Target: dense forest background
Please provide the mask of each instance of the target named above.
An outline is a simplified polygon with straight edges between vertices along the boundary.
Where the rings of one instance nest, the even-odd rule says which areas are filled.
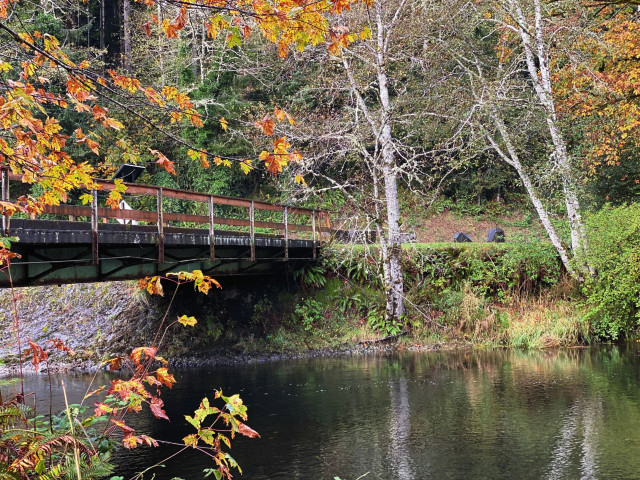
[[[66,143],[65,152],[76,165],[90,165],[99,176],[109,178],[122,162],[146,165],[141,182],[220,194],[323,207],[335,211],[335,225],[378,231],[381,286],[385,293],[385,320],[396,322],[405,317],[404,295],[412,288],[401,252],[401,234],[430,229],[423,219],[448,210],[470,218],[480,215],[535,219],[524,235],[549,240],[567,274],[587,298],[596,335],[613,338],[635,331],[637,312],[637,218],[634,213],[640,188],[639,133],[638,7],[631,2],[545,2],[541,0],[427,1],[395,0],[373,3],[328,3],[321,22],[306,31],[300,16],[309,5],[279,4],[273,11],[227,10],[221,5],[100,0],[83,2],[6,3],[1,35],[4,47],[1,82],[7,99],[16,94],[19,79],[46,86],[46,93],[70,97],[76,109],[56,102],[34,115],[42,120],[55,117]],[[58,38],[58,52],[72,62],[62,68],[26,59],[15,37],[37,39]],[[89,104],[97,94],[110,115],[86,115],[87,108],[69,88],[77,67],[88,64],[102,90],[86,94]],[[16,125],[6,121],[4,158],[17,171],[25,166],[9,154]],[[48,188],[40,182],[31,189],[35,197]],[[180,109],[168,111],[167,101],[175,101]]]

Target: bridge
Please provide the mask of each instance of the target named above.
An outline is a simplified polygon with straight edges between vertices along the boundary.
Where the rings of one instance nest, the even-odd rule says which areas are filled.
[[[316,259],[322,241],[327,239],[330,231],[329,217],[325,211],[274,204],[252,200],[199,193],[178,189],[129,183],[120,210],[102,206],[108,194],[115,186],[112,181],[96,180],[101,189],[91,191],[92,199],[91,205],[66,204],[46,207],[43,213],[37,217],[2,216],[2,234],[20,238],[11,248],[21,257],[12,261],[9,273],[5,268],[0,276],[0,287],[57,284],[135,279],[179,271],[200,269],[206,274],[218,277],[241,275],[264,275],[284,272]],[[24,193],[28,185],[21,183],[21,177],[3,169],[0,178],[2,200],[7,201]]]

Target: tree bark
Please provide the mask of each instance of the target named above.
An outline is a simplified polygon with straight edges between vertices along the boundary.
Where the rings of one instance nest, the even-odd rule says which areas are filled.
[[[529,23],[522,10],[519,0],[510,0],[511,6],[516,15],[518,30],[524,49],[527,69],[536,94],[546,113],[546,122],[553,146],[553,154],[551,160],[558,168],[563,188],[564,200],[570,230],[573,256],[584,260],[587,250],[587,242],[585,230],[580,211],[580,204],[578,194],[578,187],[572,167],[566,141],[559,126],[556,107],[553,96],[549,58],[549,49],[544,37],[545,32],[541,0],[533,0],[533,26]],[[589,270],[586,265],[580,270]]]
[[[502,150],[493,136],[487,133],[487,138],[492,147],[504,161],[515,169],[525,188],[529,197],[548,236],[559,255],[562,262],[568,273],[577,280],[579,276],[575,271],[569,255],[550,219],[549,215],[541,200],[531,179],[528,173],[521,162],[518,154],[511,140],[511,136],[497,110],[493,106],[491,113],[492,119],[505,144],[506,152]]]
[[[132,73],[131,54],[131,0],[123,0],[123,46],[122,50],[123,62],[123,67],[128,73]]]
[[[105,39],[105,0],[100,0],[100,4],[99,27],[99,40],[100,44],[99,47],[102,53],[102,59],[104,63],[106,57],[105,46],[106,48]]]
[[[399,207],[397,183],[398,183],[395,153],[393,143],[391,123],[391,104],[389,95],[385,61],[385,30],[386,26],[383,20],[381,3],[377,1],[376,6],[377,39],[376,64],[379,94],[382,109],[380,113],[381,119],[380,143],[382,152],[382,171],[384,179],[385,201],[387,220],[387,238],[380,241],[386,241],[386,253],[384,258],[386,301],[386,317],[387,321],[398,320],[404,313],[404,294],[403,275],[401,263],[402,255],[399,232]]]
[[[349,82],[351,94],[355,97],[356,102],[369,126],[376,142],[376,152],[380,146],[381,154],[371,155],[365,153],[365,158],[374,163],[369,167],[372,176],[374,195],[376,202],[377,229],[382,255],[383,277],[386,300],[385,317],[386,321],[397,321],[405,313],[403,275],[401,263],[401,247],[399,239],[399,208],[397,182],[398,176],[391,124],[391,105],[386,71],[385,34],[389,35],[389,27],[384,24],[381,4],[375,5],[377,35],[375,39],[373,64],[376,74],[378,94],[381,108],[378,119],[369,108],[360,93],[349,64],[343,54],[342,61]],[[378,206],[378,199],[380,194],[379,181],[382,185],[384,193],[384,212]],[[380,228],[381,223],[386,223],[386,228]]]

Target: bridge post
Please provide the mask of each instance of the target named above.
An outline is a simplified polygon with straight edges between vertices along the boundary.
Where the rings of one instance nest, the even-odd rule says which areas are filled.
[[[288,207],[284,205],[283,210],[283,217],[284,231],[284,235],[285,253],[284,260],[287,261],[289,260],[289,242],[288,219]]]
[[[9,189],[9,169],[3,168],[1,172],[1,180],[0,178],[1,186],[1,195],[2,201],[8,202],[10,200]],[[10,216],[6,214],[3,214],[2,225],[2,230],[4,235],[8,235],[10,228]]]
[[[255,213],[254,202],[255,201],[251,200],[249,212],[250,216],[250,231],[251,253],[251,261],[255,261]]]
[[[209,232],[210,254],[210,258],[212,261],[215,260],[215,232],[214,228],[215,216],[215,212],[214,207],[215,207],[213,195],[210,195],[209,198],[208,208],[209,212]]]
[[[91,192],[92,197],[91,206],[91,220],[92,242],[92,265],[99,265],[99,261],[98,240],[99,236],[98,231],[98,225],[99,221],[98,216],[98,197],[97,190],[93,189]]]
[[[312,213],[312,235],[313,253],[313,257],[314,261],[317,257],[316,240],[316,210],[314,209]]]
[[[163,225],[164,227],[163,211],[162,186],[157,189],[157,217],[158,239],[158,263],[164,263],[165,260],[164,255],[164,240]]]
[[[319,247],[322,247],[322,222],[323,212],[317,212],[317,238]]]

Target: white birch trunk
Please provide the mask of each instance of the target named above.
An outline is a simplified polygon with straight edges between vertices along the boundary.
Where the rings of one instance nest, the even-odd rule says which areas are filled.
[[[524,49],[528,73],[533,85],[535,93],[545,110],[547,127],[554,147],[552,160],[558,169],[563,188],[564,199],[571,236],[572,252],[574,257],[584,259],[587,252],[587,243],[585,230],[580,211],[577,182],[573,173],[570,157],[568,153],[567,145],[558,123],[557,113],[552,88],[548,49],[544,36],[544,30],[541,0],[533,0],[534,14],[534,26],[529,25],[518,0],[510,0],[510,6],[517,20],[518,30]],[[581,271],[589,268],[581,266]]]
[[[384,179],[385,201],[387,217],[387,233],[386,238],[380,238],[381,243],[386,241],[386,253],[384,258],[386,302],[386,320],[398,320],[404,313],[404,294],[403,275],[401,263],[402,254],[399,233],[399,210],[396,161],[393,143],[391,124],[391,107],[388,86],[388,81],[385,69],[385,26],[382,15],[382,7],[379,1],[376,5],[377,41],[376,64],[378,84],[381,107],[381,122],[380,141],[382,153],[382,171]]]
[[[379,118],[375,117],[360,94],[358,87],[349,64],[343,54],[342,61],[349,82],[351,93],[354,97],[380,148],[381,159],[376,155],[376,164],[371,166],[376,198],[380,193],[377,181],[382,181],[384,194],[384,208],[386,215],[386,228],[382,229],[377,226],[382,255],[384,287],[386,298],[385,320],[396,321],[405,313],[404,304],[404,290],[399,229],[398,173],[392,133],[391,116],[391,105],[386,70],[386,43],[395,20],[404,4],[402,1],[393,21],[387,25],[384,21],[381,3],[375,4],[375,24],[377,30],[373,45],[374,55],[373,63],[378,83],[378,93],[381,105]],[[383,212],[376,206],[379,223],[383,222]],[[383,178],[379,180],[378,171]]]
[[[542,202],[528,173],[522,164],[506,127],[498,112],[493,108],[491,113],[492,119],[498,130],[503,140],[507,151],[503,151],[495,140],[491,135],[487,134],[487,138],[495,151],[499,154],[501,158],[515,169],[525,188],[529,197],[548,236],[551,241],[568,273],[577,280],[579,277],[575,271],[569,255],[551,221],[548,213]]]

